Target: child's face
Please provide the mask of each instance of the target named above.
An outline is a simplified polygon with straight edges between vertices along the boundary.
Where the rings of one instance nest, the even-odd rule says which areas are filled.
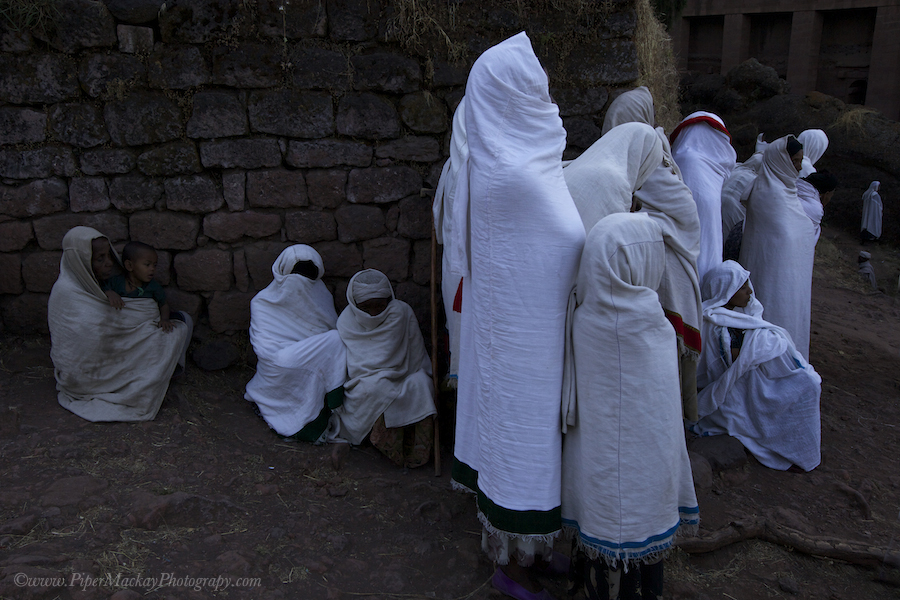
[[[371,316],[377,316],[385,310],[390,302],[390,298],[373,298],[357,304],[357,308],[365,312]]]
[[[728,308],[738,307],[743,308],[748,305],[752,295],[752,291],[748,279],[731,298],[726,306]]]
[[[157,264],[157,253],[149,251],[142,251],[132,260],[128,260],[124,261],[124,265],[130,277],[136,282],[146,284],[150,282],[153,278]]]
[[[94,238],[91,243],[92,248],[91,267],[94,275],[99,283],[107,279],[112,275],[113,267],[113,262],[110,249],[110,244],[106,238]]]

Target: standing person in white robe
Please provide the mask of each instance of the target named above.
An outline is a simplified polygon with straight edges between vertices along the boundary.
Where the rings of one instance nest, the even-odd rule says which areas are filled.
[[[431,420],[421,422],[436,413],[430,361],[415,314],[409,305],[394,298],[393,289],[386,275],[376,270],[368,269],[356,273],[350,280],[347,290],[348,305],[337,319],[337,329],[347,349],[347,380],[343,405],[335,410],[329,435],[335,435],[355,445],[360,444],[371,431],[373,445],[397,463],[410,468],[423,465],[429,460],[433,439]],[[413,424],[418,424],[414,432],[400,429]],[[383,416],[383,427],[373,428],[380,419]]]
[[[869,241],[876,240],[881,237],[882,229],[883,203],[878,191],[880,190],[880,181],[873,181],[862,197],[863,202],[860,238],[863,245]]]
[[[521,33],[485,51],[472,67],[466,89],[466,127],[469,150],[469,168],[458,180],[453,224],[454,246],[465,283],[463,287],[458,402],[452,478],[454,488],[475,491],[479,518],[483,525],[483,550],[500,565],[493,577],[494,586],[511,596],[548,598],[529,578],[526,568],[533,565],[535,556],[551,557],[553,540],[560,530],[561,408],[566,310],[584,240],[584,229],[563,177],[562,160],[566,137],[557,106],[551,101],[547,75],[535,55],[527,34]]]
[[[699,395],[700,420],[692,429],[702,435],[728,434],[738,439],[764,466],[786,471],[794,465],[807,472],[820,464],[821,429],[819,400],[822,379],[796,349],[788,332],[763,319],[763,307],[754,296],[749,272],[733,261],[726,261],[705,276],[703,284],[704,345],[698,382],[704,386]]]
[[[830,201],[838,184],[837,179],[827,171],[812,173],[797,180],[797,194],[804,211],[810,219],[814,227],[816,244],[821,232],[821,222],[824,216],[824,209]]]
[[[684,435],[675,335],[656,294],[666,268],[665,249],[662,229],[646,214],[614,214],[600,221],[589,233],[577,277],[574,334],[577,398],[575,427],[569,428],[563,444],[562,519],[567,533],[575,536],[575,582],[588,600],[617,598],[609,589],[619,579],[619,598],[662,598],[662,558],[673,545],[677,533],[696,533],[700,517]]]
[[[802,144],[804,152],[799,178],[804,178],[811,174],[816,172],[815,164],[824,154],[827,149],[829,142],[827,135],[820,129],[811,129],[801,132],[797,137],[798,141]]]
[[[731,144],[731,137],[720,117],[703,111],[693,113],[681,121],[670,136],[673,157],[681,171],[685,183],[691,191],[697,206],[701,231],[701,243],[698,261],[698,271],[701,279],[708,270],[722,261],[723,246],[722,205],[721,195],[723,184],[735,167],[736,153]]]
[[[284,250],[272,265],[273,281],[251,300],[250,340],[258,359],[256,373],[246,387],[244,398],[255,403],[264,419],[279,435],[309,442],[325,441],[325,433],[331,413],[343,400],[343,385],[346,380],[346,350],[336,329],[337,316],[332,296],[321,279],[324,274],[324,266],[320,255],[311,246],[293,245]]]
[[[766,320],[787,330],[800,354],[808,361],[811,305],[811,283],[816,241],[815,227],[803,209],[797,196],[797,180],[802,158],[802,148],[793,136],[785,136],[767,146],[762,167],[747,202],[747,215],[739,262],[754,275],[756,295],[766,308]]]
[[[452,388],[457,386],[459,359],[459,333],[461,313],[461,287],[463,283],[459,270],[453,263],[454,253],[452,247],[452,209],[456,193],[456,185],[461,172],[466,173],[468,169],[468,147],[466,139],[465,118],[465,97],[463,97],[454,113],[450,144],[450,157],[444,164],[435,195],[433,206],[433,216],[437,242],[443,246],[441,272],[441,291],[449,339],[450,362],[447,375],[447,379]]]
[[[679,351],[683,401],[685,418],[696,421],[696,366],[701,350],[701,301],[697,263],[700,246],[700,227],[697,209],[689,189],[685,184],[671,154],[668,138],[659,126],[655,131],[661,143],[663,154],[661,162],[633,195],[641,204],[641,211],[649,215],[662,229],[666,250],[666,269],[657,293],[667,316],[675,329]],[[655,121],[653,97],[644,85],[616,97],[607,111],[603,127],[603,135],[625,123],[636,122],[653,125]]]

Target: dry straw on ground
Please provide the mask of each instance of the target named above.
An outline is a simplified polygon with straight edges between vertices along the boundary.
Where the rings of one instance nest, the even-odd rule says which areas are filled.
[[[635,44],[637,48],[640,76],[637,84],[647,86],[653,97],[658,124],[668,132],[672,131],[681,119],[678,97],[679,78],[676,66],[670,38],[662,24],[658,20],[649,0],[636,0],[637,24],[635,35]]]

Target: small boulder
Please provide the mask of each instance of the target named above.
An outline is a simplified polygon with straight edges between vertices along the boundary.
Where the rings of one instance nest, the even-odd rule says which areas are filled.
[[[194,352],[192,356],[195,363],[202,369],[208,371],[213,371],[227,368],[237,362],[240,357],[240,351],[233,343],[221,340],[202,343]]]
[[[747,463],[747,456],[743,445],[735,438],[725,435],[699,437],[690,441],[688,445],[689,450],[702,456],[708,461],[713,470],[725,470],[738,468]]]

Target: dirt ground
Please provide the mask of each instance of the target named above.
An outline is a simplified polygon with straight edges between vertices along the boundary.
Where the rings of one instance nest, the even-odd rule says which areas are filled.
[[[473,498],[450,490],[450,418],[444,418],[443,474],[436,478],[432,464],[414,471],[397,468],[369,445],[353,450],[343,471],[332,471],[327,448],[280,441],[241,396],[254,370],[245,364],[214,373],[192,368],[173,384],[155,422],[136,424],[91,424],[58,406],[47,337],[0,337],[0,597],[5,598],[213,598],[368,600],[402,598],[477,600],[501,597],[489,587],[493,567],[483,558]],[[706,536],[732,523],[764,519],[812,539],[861,543],[888,556],[888,562],[866,568],[807,554],[753,538],[701,555],[675,550],[667,562],[667,598],[726,599],[790,598],[846,600],[900,598],[900,570],[887,564],[900,554],[900,307],[897,295],[900,253],[893,247],[870,246],[876,271],[887,293],[870,293],[856,278],[857,243],[849,234],[826,228],[819,245],[813,288],[811,361],[822,376],[822,465],[808,475],[771,471],[751,459],[743,467],[714,473],[712,487],[699,493],[702,531]],[[559,599],[566,597],[562,581],[544,580]]]

